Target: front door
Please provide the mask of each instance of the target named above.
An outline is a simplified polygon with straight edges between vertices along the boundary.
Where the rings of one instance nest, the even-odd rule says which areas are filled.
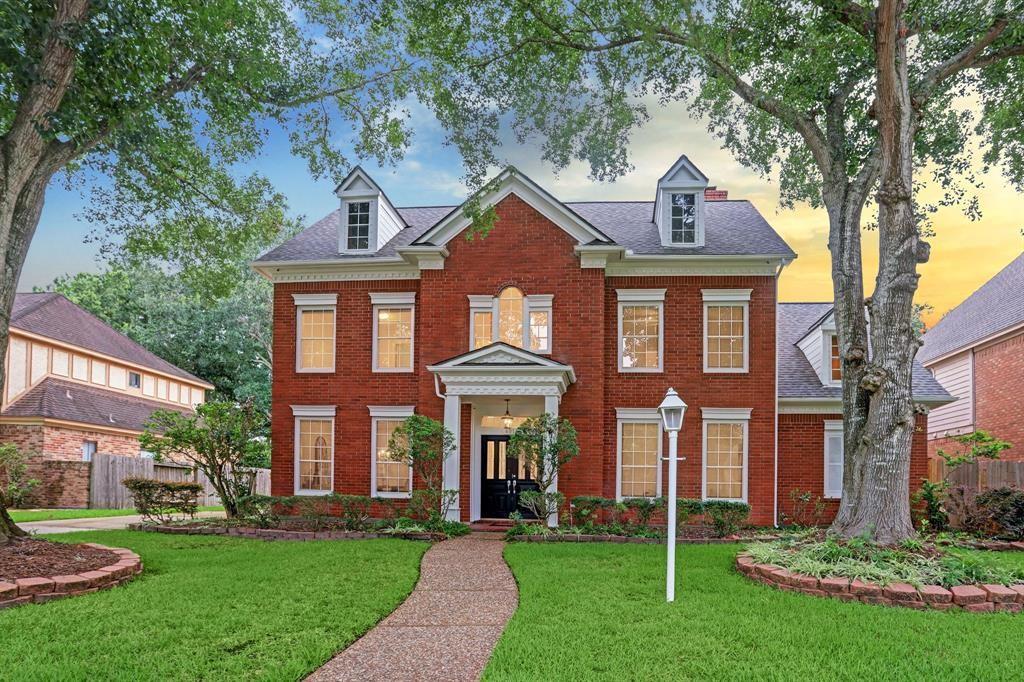
[[[519,497],[522,492],[538,488],[528,467],[517,458],[508,455],[509,435],[484,435],[481,442],[482,464],[482,477],[481,516],[485,518],[507,518],[513,512],[517,510],[525,516],[533,517],[527,510],[519,508]]]

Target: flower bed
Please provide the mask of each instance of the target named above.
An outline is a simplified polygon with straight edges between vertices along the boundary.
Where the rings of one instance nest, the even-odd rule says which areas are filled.
[[[130,530],[171,534],[204,535],[224,535],[271,540],[307,541],[312,540],[342,540],[396,538],[436,542],[448,538],[446,534],[433,532],[405,532],[398,530],[390,532],[370,531],[322,530],[315,531],[291,530],[276,528],[258,528],[246,526],[213,525],[204,523],[186,524],[149,524],[142,523],[129,525]]]
[[[83,554],[103,558],[99,567],[85,559],[81,567],[91,567],[91,570],[83,570],[79,572],[55,574],[51,570],[42,575],[31,575],[20,577],[5,575],[5,579],[0,581],[0,609],[31,603],[41,603],[67,597],[90,593],[120,585],[142,572],[143,566],[140,556],[126,549],[112,548],[92,543],[86,543],[78,547],[92,551],[84,551]],[[16,542],[46,542],[38,540],[22,540]],[[63,569],[67,564],[56,563]]]
[[[649,544],[666,544],[665,528],[653,526],[605,526],[583,527],[570,526],[551,528],[535,523],[514,525],[507,533],[506,538],[512,541],[535,542],[603,542]],[[781,536],[777,533],[752,530],[743,531],[720,538],[712,527],[689,525],[678,528],[677,542],[683,544],[724,544],[728,543],[776,540]]]
[[[736,560],[737,569],[747,577],[782,590],[801,593],[818,597],[828,597],[843,601],[856,601],[868,604],[903,607],[916,609],[959,610],[974,612],[998,612],[1020,613],[1024,608],[1024,584],[1003,585],[999,584],[955,585],[947,588],[939,585],[914,585],[907,583],[892,583],[885,585],[842,577],[829,577],[821,578],[793,572],[776,565],[757,563],[748,553],[740,553]]]

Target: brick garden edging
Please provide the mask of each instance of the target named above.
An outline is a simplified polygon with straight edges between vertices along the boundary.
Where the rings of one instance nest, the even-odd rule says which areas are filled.
[[[736,559],[736,568],[748,578],[785,591],[801,593],[817,597],[828,597],[844,601],[857,601],[867,604],[938,610],[961,610],[971,612],[999,612],[1020,613],[1024,608],[1024,584],[1009,587],[1001,585],[959,585],[948,589],[934,585],[923,586],[919,589],[907,583],[895,583],[885,586],[842,578],[819,578],[793,573],[776,565],[758,564],[747,553],[740,553]]]
[[[639,544],[666,544],[666,538],[613,535],[567,534],[547,534],[545,535],[519,535],[511,536],[508,540],[518,542],[601,542]],[[677,544],[729,544],[777,540],[781,536],[760,536],[756,538],[743,537],[731,538],[697,538],[677,537]]]
[[[57,599],[91,593],[123,584],[142,572],[143,566],[141,558],[131,550],[109,547],[93,543],[83,543],[87,546],[110,551],[122,557],[118,562],[92,571],[85,571],[80,574],[22,578],[16,579],[13,583],[0,581],[0,609],[31,603],[43,603]]]
[[[317,540],[389,539],[394,538],[438,542],[448,538],[440,533],[389,533],[333,530],[327,531],[295,531],[279,529],[267,529],[244,527],[211,527],[180,525],[139,524],[128,525],[129,530],[170,534],[195,535],[223,535],[270,540],[302,541]]]

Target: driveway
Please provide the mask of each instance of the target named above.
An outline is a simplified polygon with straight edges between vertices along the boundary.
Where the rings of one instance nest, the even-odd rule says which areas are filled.
[[[46,534],[65,533],[92,530],[118,530],[126,528],[129,524],[140,523],[143,519],[142,515],[130,515],[125,516],[39,521],[18,523],[19,527],[31,533]],[[226,514],[220,510],[211,512],[199,512],[196,516],[206,518],[223,518]]]

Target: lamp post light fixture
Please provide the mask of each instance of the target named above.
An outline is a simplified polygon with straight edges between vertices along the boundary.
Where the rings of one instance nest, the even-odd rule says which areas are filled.
[[[669,388],[658,408],[669,438],[669,446],[668,465],[669,469],[668,482],[667,523],[667,556],[666,601],[670,603],[674,601],[675,593],[675,566],[677,523],[677,471],[678,461],[686,458],[677,458],[678,434],[682,427],[683,419],[687,406],[673,388]]]

